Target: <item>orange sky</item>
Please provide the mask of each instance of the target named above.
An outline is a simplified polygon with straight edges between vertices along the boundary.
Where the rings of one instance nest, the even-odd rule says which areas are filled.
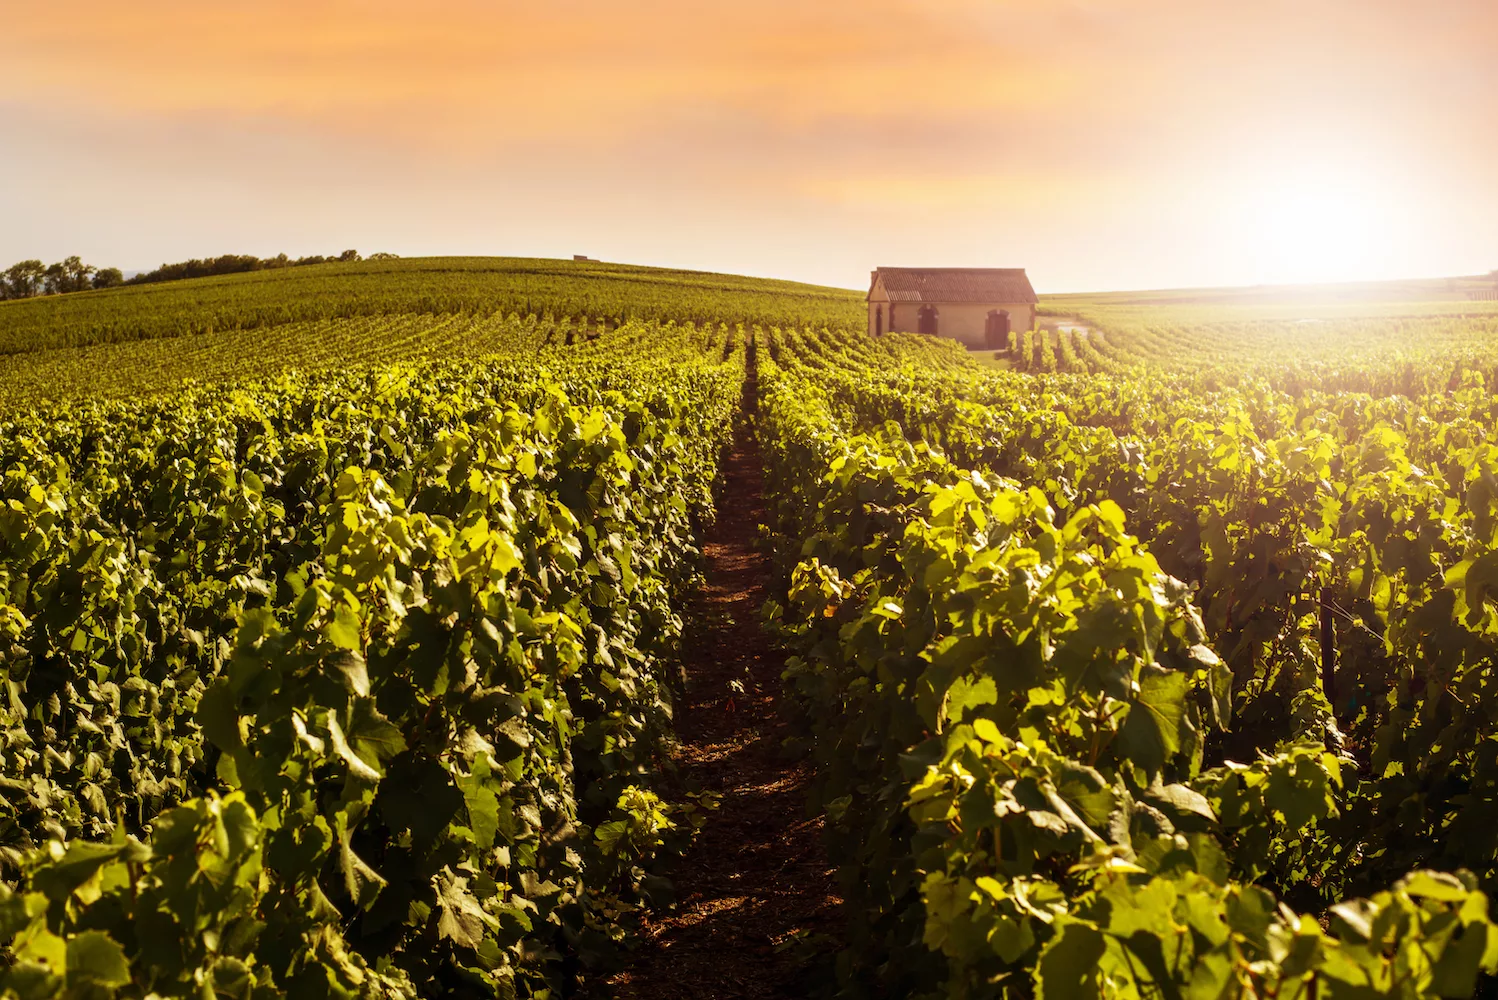
[[[129,269],[207,253],[368,251],[588,256],[789,277],[859,287],[875,264],[1025,265],[1042,291],[1469,273],[1498,267],[1498,3],[1493,0],[1092,0],[809,0],[508,3],[504,0],[290,0],[40,4],[0,0],[0,261],[71,254]]]

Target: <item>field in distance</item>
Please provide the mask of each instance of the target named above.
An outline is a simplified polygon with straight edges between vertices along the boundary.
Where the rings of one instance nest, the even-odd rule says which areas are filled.
[[[206,384],[268,376],[284,371],[357,366],[427,358],[534,352],[548,346],[565,346],[627,321],[840,328],[859,322],[863,306],[857,292],[770,279],[618,264],[541,259],[439,257],[338,263],[222,276],[0,303],[0,413],[47,399],[150,394],[179,388],[187,379]]]
[[[1029,373],[1113,373],[1140,368],[1197,369],[1214,365],[1277,365],[1286,360],[1334,363],[1354,352],[1394,363],[1414,351],[1424,356],[1434,347],[1485,352],[1498,328],[1498,278],[1491,276],[1334,284],[1056,294],[1042,297],[1038,332],[1013,334],[1009,348],[992,356],[990,363]]]
[[[725,301],[731,301],[735,318],[744,322],[826,324],[858,317],[860,297],[854,292],[781,280],[591,261],[488,257],[430,257],[338,263],[228,275],[0,303],[0,354],[269,326],[290,322],[398,314],[528,314],[618,319],[626,317],[698,322],[724,320]]]
[[[1047,312],[1091,317],[1099,322],[1177,322],[1419,317],[1498,313],[1498,272],[1485,276],[1332,283],[1074,293],[1045,295],[1042,305]]]

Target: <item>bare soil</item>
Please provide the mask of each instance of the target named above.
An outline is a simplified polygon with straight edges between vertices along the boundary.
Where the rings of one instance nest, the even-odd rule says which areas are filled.
[[[686,638],[686,691],[677,710],[677,762],[683,781],[721,794],[721,803],[671,876],[678,892],[676,909],[645,923],[642,945],[631,966],[608,981],[609,992],[622,1000],[792,997],[805,995],[817,977],[805,969],[815,942],[834,932],[840,923],[834,873],[823,848],[820,817],[807,818],[806,797],[810,766],[783,758],[780,744],[791,734],[779,711],[783,660],[760,627],[760,609],[765,600],[770,566],[755,544],[764,514],[760,458],[751,429],[742,426],[724,466],[725,479],[716,522],[705,541],[706,585],[692,604]]]

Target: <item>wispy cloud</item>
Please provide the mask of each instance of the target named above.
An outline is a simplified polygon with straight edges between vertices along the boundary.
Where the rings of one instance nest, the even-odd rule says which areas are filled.
[[[273,113],[331,128],[388,126],[393,136],[459,129],[461,139],[511,126],[539,138],[609,136],[703,106],[751,114],[794,128],[834,117],[880,118],[933,112],[1005,111],[1061,101],[1071,72],[1036,55],[1024,39],[977,31],[928,5],[901,2],[863,3],[772,0],[754,5],[655,1],[623,5],[587,2],[410,4],[375,0],[238,4],[167,2],[119,6],[85,2],[68,6],[38,5],[13,12],[0,45],[6,56],[0,74],[12,95],[144,113]]]

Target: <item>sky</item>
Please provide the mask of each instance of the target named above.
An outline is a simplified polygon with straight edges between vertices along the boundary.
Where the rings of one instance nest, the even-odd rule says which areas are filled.
[[[642,0],[638,2],[471,0],[72,0],[68,4],[0,1],[0,262],[81,254],[88,263],[134,269],[219,253],[364,253],[572,256],[780,277],[861,289],[876,266],[1024,266],[1041,292],[1477,274],[1498,268],[1498,3],[1493,0],[786,0]]]

